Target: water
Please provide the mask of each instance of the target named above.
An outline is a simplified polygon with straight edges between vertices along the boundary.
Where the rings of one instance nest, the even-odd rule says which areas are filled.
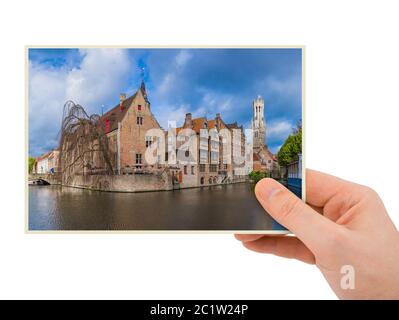
[[[133,193],[118,193],[93,191],[68,187],[54,186],[29,186],[29,230],[36,230],[262,230],[281,229],[263,209],[255,198],[252,185],[248,183],[241,183],[227,185],[159,192]]]

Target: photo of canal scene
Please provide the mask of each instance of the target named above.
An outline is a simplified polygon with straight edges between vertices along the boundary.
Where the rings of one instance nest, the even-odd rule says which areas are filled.
[[[28,198],[27,231],[232,231],[286,232],[285,228],[272,219],[264,210],[255,197],[254,189],[257,182],[264,178],[276,179],[301,199],[303,190],[302,109],[303,50],[299,47],[274,48],[268,47],[244,48],[143,48],[94,47],[86,48],[33,48],[27,48],[28,123],[27,180]]]

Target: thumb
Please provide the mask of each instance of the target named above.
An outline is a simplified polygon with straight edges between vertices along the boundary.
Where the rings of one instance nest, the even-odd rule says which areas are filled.
[[[286,227],[298,237],[311,250],[322,245],[324,241],[328,241],[329,236],[336,231],[337,225],[314,210],[302,201],[285,187],[273,179],[265,178],[257,183],[255,189],[255,193],[258,200],[263,207],[273,218]]]

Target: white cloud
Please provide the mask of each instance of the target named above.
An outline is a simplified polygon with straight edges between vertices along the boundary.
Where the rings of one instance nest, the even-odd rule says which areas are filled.
[[[157,93],[160,95],[164,95],[168,93],[172,86],[175,75],[172,73],[167,73],[164,77],[162,81],[157,89]]]
[[[185,50],[180,50],[175,59],[176,64],[178,67],[182,67],[192,58],[192,54],[189,51]]]
[[[157,109],[154,113],[158,121],[163,128],[167,128],[168,121],[175,121],[179,127],[183,124],[186,113],[192,113],[192,118],[205,117],[212,119],[216,117],[216,113],[221,113],[223,119],[232,109],[232,102],[233,100],[230,96],[217,94],[204,89],[200,89],[202,96],[201,100],[198,106],[192,106],[189,104],[172,105],[174,104],[161,104],[157,105]],[[158,89],[158,93],[162,89],[162,85]]]
[[[83,58],[80,68],[75,68],[68,73],[66,84],[66,93],[67,97],[87,108],[92,112],[98,112],[101,103],[110,99],[115,95],[114,99],[117,103],[118,98],[117,93],[123,88],[128,77],[132,70],[131,64],[126,50],[120,49],[85,49],[80,51]]]
[[[285,120],[280,120],[282,121],[274,121],[268,124],[266,124],[266,133],[267,139],[276,140],[285,139],[292,131],[293,126],[289,121]]]
[[[290,96],[297,95],[299,90],[300,90],[300,82],[298,82],[298,78],[292,77],[284,80],[269,76],[264,80],[263,85],[266,88],[271,92],[280,95],[286,96]]]
[[[232,112],[233,108],[233,97],[227,94],[223,94],[217,93],[207,89],[201,88],[197,90],[202,94],[202,98],[199,104],[198,110],[202,112],[202,116],[207,116],[211,118],[215,117],[216,113],[221,113],[222,118],[226,118]]]
[[[174,63],[171,64],[171,69],[164,75],[162,80],[159,85],[156,92],[160,97],[165,97],[169,92],[178,79],[179,74],[187,63],[192,57],[192,55],[189,51],[185,50],[180,50],[174,58]]]
[[[37,155],[57,146],[58,135],[62,118],[63,105],[67,100],[71,100],[82,105],[90,113],[101,113],[101,105],[109,101],[118,101],[118,95],[121,88],[125,87],[128,76],[132,72],[131,63],[127,54],[126,50],[116,49],[86,49],[80,51],[82,59],[80,66],[69,70],[65,67],[59,68],[38,64],[30,61],[29,66],[29,128],[31,153]]]
[[[191,108],[190,105],[183,104],[178,106],[168,105],[162,105],[158,106],[157,110],[156,117],[159,123],[165,130],[168,126],[168,122],[170,121],[174,121],[178,127],[182,125],[184,121],[186,113],[189,113]]]

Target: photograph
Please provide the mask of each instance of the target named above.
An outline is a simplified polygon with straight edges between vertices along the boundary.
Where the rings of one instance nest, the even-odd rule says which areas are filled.
[[[259,315],[269,316],[269,309],[284,310],[308,300],[330,304],[334,314],[359,305],[351,300],[363,300],[381,315],[381,299],[386,305],[399,300],[399,244],[398,157],[399,74],[398,1],[269,1],[259,0],[239,1],[123,0],[96,2],[73,0],[67,2],[15,0],[1,2],[0,32],[4,33],[0,64],[2,114],[1,163],[2,173],[0,223],[0,300],[102,301],[120,303],[121,308],[90,308],[91,317],[97,311],[104,317],[127,313],[134,319],[259,319]]]
[[[265,213],[255,194],[255,184],[263,179],[275,179],[299,198],[304,199],[303,161],[304,156],[303,47],[90,47],[34,46],[26,48],[27,123],[28,191],[27,231],[68,231],[199,232],[288,233],[287,229]]]

